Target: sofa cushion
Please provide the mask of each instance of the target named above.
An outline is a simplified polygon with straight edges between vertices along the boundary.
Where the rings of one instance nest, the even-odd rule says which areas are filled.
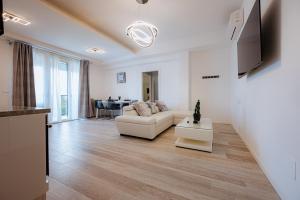
[[[161,112],[168,111],[168,108],[164,102],[160,101],[156,100],[158,101],[155,101],[156,104]]]
[[[151,110],[145,102],[136,102],[138,103],[134,103],[133,106],[138,114],[141,116],[147,117],[145,116],[151,116],[152,114]]]

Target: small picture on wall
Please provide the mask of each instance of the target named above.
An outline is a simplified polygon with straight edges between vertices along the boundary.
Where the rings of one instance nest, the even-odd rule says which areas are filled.
[[[120,72],[118,73],[117,74],[117,83],[126,83],[126,72]]]

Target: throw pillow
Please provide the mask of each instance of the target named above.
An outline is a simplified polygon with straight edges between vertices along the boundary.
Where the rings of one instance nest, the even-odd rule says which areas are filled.
[[[165,103],[161,101],[156,101],[156,104],[161,112],[168,111],[168,109]]]
[[[159,109],[156,104],[156,103],[148,101],[147,103],[149,107],[151,110],[152,114],[155,114],[161,111]]]
[[[144,116],[147,117],[152,115],[151,110],[145,102],[138,102],[134,104],[133,105],[136,111],[140,116]]]

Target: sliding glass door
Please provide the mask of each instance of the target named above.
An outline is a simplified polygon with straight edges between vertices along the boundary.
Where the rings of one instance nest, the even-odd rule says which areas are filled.
[[[69,120],[70,118],[68,110],[68,94],[69,96],[68,89],[68,65],[66,62],[62,61],[60,62],[59,63],[59,71],[58,76],[59,74],[60,84],[58,88],[56,88],[60,91],[58,91],[59,99],[58,105],[60,109],[60,112],[57,113],[60,115],[60,120]]]
[[[33,52],[34,62],[35,83],[36,93],[37,105],[41,107],[51,107],[51,112],[49,115],[49,120],[52,122],[59,122],[69,120],[78,119],[79,83],[79,78],[80,62],[77,60],[67,58],[48,53],[40,50],[35,49]]]

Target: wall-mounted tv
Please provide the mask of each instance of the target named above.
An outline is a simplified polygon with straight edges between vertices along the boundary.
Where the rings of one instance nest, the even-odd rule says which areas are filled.
[[[2,0],[0,0],[0,36],[4,34],[4,30],[3,19],[3,4]]]
[[[249,72],[260,66],[262,63],[262,45],[261,36],[261,11],[260,0],[256,0],[248,18],[242,31],[239,39],[237,44],[238,60],[238,74],[239,78],[245,75]]]

